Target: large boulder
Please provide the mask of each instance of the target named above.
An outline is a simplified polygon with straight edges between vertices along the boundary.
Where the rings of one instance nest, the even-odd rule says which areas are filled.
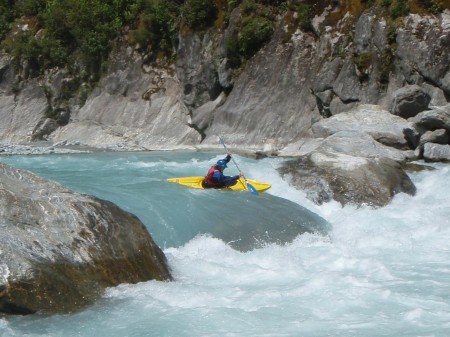
[[[379,158],[388,158],[400,163],[405,163],[409,157],[406,151],[402,151],[391,147],[386,146],[376,141],[370,136],[367,133],[353,130],[348,131],[340,131],[326,138],[320,145],[319,149],[322,150],[341,153],[353,156],[354,157]]]
[[[407,120],[411,125],[404,130],[405,137],[410,145],[410,147],[415,149],[416,156],[420,158],[424,155],[424,145],[428,143],[435,143],[445,145],[449,143],[450,125],[450,104],[444,106],[434,107],[430,110],[421,112],[415,116]],[[431,155],[430,160],[437,160],[440,156]],[[431,154],[430,150],[435,146],[428,147],[428,154]]]
[[[416,85],[408,85],[404,87],[399,89],[393,93],[393,96],[391,101],[389,110],[395,115],[405,118],[413,117],[419,113],[427,109],[431,99],[430,95],[425,92],[420,86]]]
[[[440,129],[444,129],[450,132],[450,103],[449,105],[438,107],[434,107],[432,110],[424,111],[409,119],[408,120],[416,130],[417,129],[422,134],[428,131],[432,131]]]
[[[450,145],[437,144],[433,143],[425,143],[424,146],[423,152],[423,156],[426,161],[433,162],[450,162]]]
[[[91,303],[101,295],[104,288],[124,283],[134,283],[153,279],[160,280],[171,280],[171,275],[163,253],[153,241],[145,227],[136,216],[124,211],[112,203],[90,196],[70,191],[59,184],[42,178],[27,171],[0,164],[0,226],[2,233],[0,237],[0,313],[25,314],[39,312],[56,313],[71,312]]]
[[[357,157],[342,153],[323,150],[316,150],[307,155],[288,162],[279,169],[281,175],[293,185],[305,192],[307,197],[317,204],[334,200],[339,201],[342,205],[353,204],[358,206],[365,205],[376,207],[381,207],[390,203],[395,194],[402,192],[414,195],[416,190],[414,185],[402,168],[400,164],[393,160],[386,158],[371,158]]]
[[[410,149],[403,133],[404,129],[411,126],[405,119],[393,115],[381,107],[382,106],[362,104],[346,112],[338,114],[326,119],[321,120],[313,125],[311,129],[314,135],[319,138],[325,138],[340,131],[360,131],[365,132],[377,141],[387,146],[391,146],[396,148],[405,150]]]

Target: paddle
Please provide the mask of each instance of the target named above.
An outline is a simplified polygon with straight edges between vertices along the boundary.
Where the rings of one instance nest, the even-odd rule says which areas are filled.
[[[250,184],[247,180],[243,174],[243,177],[246,183],[247,189],[248,190],[253,194],[256,195],[258,195],[258,193],[254,186]],[[223,146],[227,153],[229,152],[225,143],[222,137],[219,137],[220,142]],[[233,157],[231,157],[231,158],[233,162],[236,166],[240,173],[241,172],[242,172]]]

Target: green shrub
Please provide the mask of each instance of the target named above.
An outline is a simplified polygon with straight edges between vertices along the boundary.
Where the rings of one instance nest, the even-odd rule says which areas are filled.
[[[0,0],[0,41],[3,41],[6,35],[9,31],[11,27],[11,23],[13,22],[15,17],[14,14],[13,8],[9,5],[9,1],[5,0]]]
[[[212,24],[216,18],[217,14],[217,8],[214,0],[186,0],[183,7],[182,13],[185,18],[188,25],[191,29],[197,30],[201,30],[206,28]]]
[[[353,57],[353,60],[356,66],[361,73],[363,73],[370,67],[372,60],[372,54],[369,52],[364,52],[366,53],[362,53]]]
[[[18,0],[20,1],[15,1],[15,9],[17,13],[17,16],[37,16],[45,10],[46,6],[46,1],[44,0]]]
[[[311,9],[309,5],[307,4],[301,3],[297,5],[296,9],[298,20],[298,24],[301,29],[306,31],[310,29],[311,27]]]
[[[241,64],[241,57],[239,41],[237,37],[233,36],[228,38],[225,44],[226,51],[226,55],[230,63],[231,67],[235,68],[240,66]]]
[[[230,11],[235,8],[240,4],[240,0],[229,0],[227,1],[228,5],[228,10]]]
[[[140,18],[141,22],[138,29],[133,34],[135,42],[143,46],[151,44],[153,48],[161,50],[165,52],[170,52],[172,45],[172,41],[176,40],[179,26],[179,9],[174,3],[166,0],[147,0],[147,1]]]
[[[48,39],[47,37],[39,38],[34,37],[30,32],[19,32],[15,37],[14,43],[7,45],[6,50],[15,57],[17,67],[20,61],[27,61],[30,66],[33,70],[38,72],[56,66],[63,66],[66,64],[68,55],[66,49],[64,48],[59,40]]]
[[[418,0],[419,4],[424,8],[430,11],[431,13],[436,14],[440,13],[441,12],[445,9],[445,5],[444,7],[439,0]]]
[[[46,11],[44,15],[44,20],[48,36],[53,39],[59,41],[66,49],[70,53],[78,48],[81,52],[81,59],[92,73],[98,75],[101,70],[100,66],[106,58],[111,48],[111,42],[117,35],[123,23],[123,15],[121,11],[123,7],[123,2],[119,0],[105,2],[100,0],[56,0],[48,2]]]
[[[253,55],[269,40],[273,33],[274,29],[273,23],[267,19],[262,17],[250,17],[243,20],[243,24],[242,28],[240,32],[239,41],[240,50],[242,54],[246,57],[250,57]]]
[[[241,6],[242,11],[244,15],[250,15],[255,12],[257,8],[257,4],[255,0],[244,0]]]
[[[395,0],[392,5],[391,8],[391,15],[394,19],[400,17],[407,15],[409,12],[409,8],[408,1],[406,0]]]

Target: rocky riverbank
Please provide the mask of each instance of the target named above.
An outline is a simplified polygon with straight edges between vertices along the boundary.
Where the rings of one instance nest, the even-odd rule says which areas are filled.
[[[107,152],[122,151],[120,152],[143,151],[146,150],[138,147],[132,147],[125,144],[117,144],[105,147],[95,147],[83,144],[79,142],[65,142],[55,143],[47,141],[28,143],[27,145],[19,144],[0,144],[0,155],[33,155],[56,154],[73,154],[84,153]]]
[[[352,109],[321,120],[313,124],[311,130],[311,138],[304,138],[279,150],[272,147],[270,143],[260,149],[249,149],[233,143],[233,139],[229,144],[235,152],[247,155],[252,152],[254,156],[268,155],[298,158],[280,167],[280,174],[307,195],[314,202],[320,204],[334,199],[344,204],[367,205],[377,207],[387,205],[397,193],[414,194],[416,189],[404,171],[405,163],[417,160],[428,162],[450,162],[450,105],[435,107],[422,104],[423,93],[418,87],[401,89],[401,97],[395,96],[397,111],[402,111],[398,106],[407,106],[402,113],[390,112],[377,105],[361,104]],[[106,151],[140,151],[141,147],[117,146],[102,148],[91,147],[77,143],[64,142],[57,144],[49,143],[39,146],[8,145],[0,147],[0,154],[26,154],[71,153]],[[205,150],[213,147],[206,145],[195,148]],[[414,93],[407,96],[405,92]]]

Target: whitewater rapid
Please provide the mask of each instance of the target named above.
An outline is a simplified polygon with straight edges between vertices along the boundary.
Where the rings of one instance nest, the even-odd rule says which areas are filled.
[[[271,182],[273,186],[268,193],[296,202],[326,219],[332,225],[328,235],[303,234],[287,245],[271,245],[246,252],[235,251],[224,242],[208,235],[198,236],[180,247],[163,247],[176,282],[145,282],[133,285],[124,284],[108,290],[100,302],[80,312],[68,315],[17,317],[0,317],[0,336],[286,336],[450,336],[450,171],[448,165],[435,164],[436,170],[411,173],[411,178],[418,188],[415,197],[399,193],[388,207],[377,209],[347,206],[343,208],[335,202],[319,206],[315,205],[280,178],[276,170],[283,159],[269,158],[258,161],[237,157],[247,177]],[[84,192],[107,198],[139,216],[147,225],[148,220],[150,185],[157,184],[156,198],[170,202],[176,189],[165,187],[164,177],[199,174],[222,155],[206,153],[160,153],[156,154],[118,154],[106,156],[49,156],[0,158],[8,163],[27,168]],[[161,208],[154,210],[160,226],[170,226],[170,221],[183,221],[184,214],[171,214]],[[196,203],[193,190],[191,202]]]

